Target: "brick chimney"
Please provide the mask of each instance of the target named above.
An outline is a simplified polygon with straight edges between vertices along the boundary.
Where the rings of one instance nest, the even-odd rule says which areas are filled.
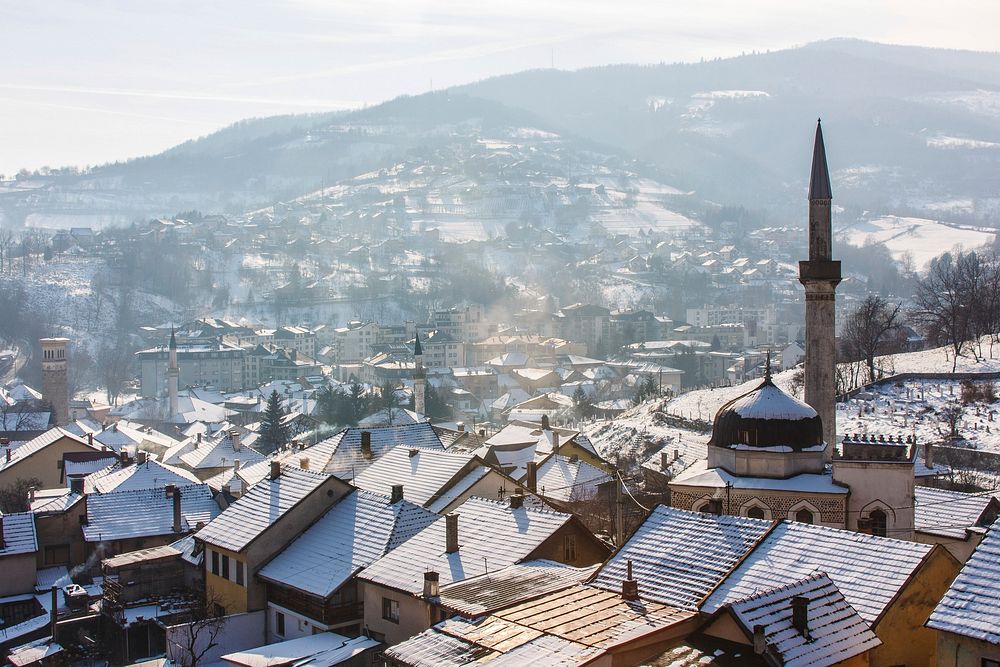
[[[460,547],[458,530],[459,528],[459,516],[456,512],[446,515],[446,553],[454,553],[458,552]]]
[[[167,485],[168,495],[172,495],[173,522],[172,527],[174,533],[180,533],[182,530],[181,497],[181,489],[172,485]],[[172,494],[170,493],[172,489]]]
[[[466,428],[466,426],[464,422],[458,422],[457,425],[457,431],[460,432],[465,432]]]
[[[530,492],[535,493],[537,489],[537,464],[534,460],[527,463],[527,469],[525,479],[525,485]]]
[[[86,436],[87,438],[88,445],[92,447],[94,444],[93,433],[88,432]]]
[[[394,484],[391,488],[390,504],[394,504],[402,500],[404,496],[404,488],[402,484]]]
[[[511,509],[517,509],[523,507],[524,495],[520,493],[513,493],[509,498],[509,505]]]
[[[767,646],[765,632],[766,625],[756,624],[753,627],[753,649],[755,654],[762,655],[766,652]]]
[[[420,449],[418,448],[410,448],[408,451],[408,458],[412,458],[416,456],[420,453]]]
[[[435,571],[428,571],[424,573],[424,579],[423,596],[426,598],[438,597],[439,593],[439,573]]]
[[[558,432],[553,431],[551,438],[552,446],[552,451],[557,454],[559,449],[560,443],[560,436]]]
[[[809,639],[808,614],[808,598],[801,596],[796,596],[791,599],[792,622],[793,627],[805,638]]]
[[[196,437],[195,445],[195,449],[197,449],[201,443],[202,441],[202,433],[198,433]]]
[[[541,429],[546,431],[550,430],[550,426],[549,419],[548,415],[543,414],[541,418]]]
[[[632,560],[627,560],[627,573],[626,578],[622,583],[622,599],[630,601],[639,600],[638,587],[637,581],[633,578],[632,565]]]
[[[934,465],[934,450],[932,442],[928,441],[923,446],[924,461],[925,465],[928,469],[932,469]]]
[[[238,430],[232,429],[230,432],[230,436],[233,448],[233,450],[237,452],[241,451],[241,446],[242,446],[240,434]]]
[[[136,456],[136,464],[141,465],[146,464],[148,460],[148,456],[147,452],[143,451],[137,451]]]
[[[299,467],[303,470],[309,470],[310,460],[308,456],[302,456],[299,460]]]
[[[368,460],[372,460],[371,433],[368,431],[362,431],[360,435],[361,439],[361,453],[364,459]]]
[[[270,472],[269,477],[271,480],[275,480],[279,478],[281,474],[281,462],[277,460],[272,460],[270,463]]]

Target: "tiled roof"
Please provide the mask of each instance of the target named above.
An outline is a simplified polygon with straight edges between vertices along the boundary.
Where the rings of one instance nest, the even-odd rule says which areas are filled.
[[[539,545],[571,519],[570,515],[552,511],[523,508],[512,509],[508,504],[480,498],[471,498],[454,511],[459,515],[458,539],[460,548],[456,553],[446,553],[446,519],[442,517],[418,533],[408,541],[364,570],[359,578],[414,594],[422,593],[424,572],[433,570],[439,573],[442,586],[516,563],[530,555]]]
[[[357,491],[342,499],[258,572],[262,578],[324,598],[332,594],[359,570],[369,565],[440,517],[405,500],[392,505],[387,497],[366,491]]]
[[[513,565],[445,586],[440,589],[440,605],[468,617],[479,616],[566,588],[580,583],[594,573],[596,566],[578,568],[549,560],[537,560]]]
[[[44,489],[35,492],[35,497],[30,506],[31,512],[37,514],[55,514],[63,512],[69,509],[84,497],[80,494],[71,492],[67,489],[64,488],[60,489]]]
[[[0,472],[17,464],[21,461],[54,443],[62,438],[67,438],[83,446],[88,446],[86,441],[59,427],[55,427],[11,450],[11,457],[8,462],[5,456],[0,456]]]
[[[251,488],[210,523],[197,533],[196,537],[210,544],[233,551],[239,552],[285,514],[291,508],[315,490],[330,477],[326,474],[303,470],[290,466],[284,466],[278,479],[266,478]]]
[[[388,451],[397,446],[443,450],[443,446],[437,434],[428,422],[373,428],[349,428],[313,446],[303,450],[302,454],[310,457],[310,465],[315,469],[327,472],[343,479],[351,479],[364,470]],[[364,431],[371,433],[371,458],[366,458],[361,451],[361,433]]]
[[[2,514],[3,547],[0,551],[0,557],[10,556],[35,552],[38,548],[33,514],[29,512]]]
[[[803,523],[784,521],[778,525],[742,563],[727,577],[704,603],[702,611],[713,613],[723,605],[754,593],[792,583],[816,572],[825,572],[866,622],[873,624],[929,553],[933,545],[921,544]]]
[[[915,486],[914,530],[919,532],[961,539],[966,539],[968,528],[976,527],[994,496],[987,494],[966,493],[921,486]]]
[[[392,485],[403,484],[404,498],[419,505],[426,507],[444,491],[467,466],[475,466],[476,458],[472,455],[398,446],[388,451],[353,479],[353,484],[359,488],[389,496]]]
[[[540,495],[559,501],[582,500],[592,498],[596,493],[600,484],[611,481],[609,474],[583,461],[572,461],[569,457],[554,455],[546,459],[537,469],[537,488]]]
[[[173,534],[173,499],[166,496],[164,488],[119,491],[103,494],[91,494],[87,496],[87,508],[88,524],[82,528],[87,542],[96,542]],[[208,523],[219,514],[219,509],[208,486],[203,483],[177,487],[181,494],[181,531],[186,532],[195,529],[198,523]]]
[[[1000,645],[1000,522],[993,524],[930,617],[926,625],[934,629],[953,633],[990,643]]]
[[[868,625],[850,605],[830,578],[824,573],[816,573],[800,581],[735,601],[731,605],[731,611],[751,638],[756,625],[763,625],[768,650],[779,656],[786,667],[823,667],[834,664],[873,649],[882,643]],[[791,601],[794,596],[806,598],[807,637],[792,625]]]
[[[473,468],[456,480],[448,489],[444,491],[425,507],[431,511],[439,514],[446,511],[448,507],[479,482],[493,470],[489,467],[482,464]],[[500,483],[502,488],[505,483]]]
[[[169,483],[178,486],[201,483],[199,479],[186,470],[147,459],[145,463],[124,465],[118,464],[91,474],[85,478],[85,493],[107,493],[115,491],[161,488]]]
[[[185,465],[193,469],[218,468],[232,465],[234,460],[238,460],[243,464],[252,464],[263,460],[267,457],[248,446],[241,444],[239,450],[235,450],[233,441],[229,434],[214,440],[202,440],[198,447],[191,449],[180,456],[180,461]]]
[[[637,580],[640,598],[687,609],[696,609],[703,599],[727,574],[732,567],[753,548],[772,526],[770,522],[748,518],[695,513],[662,506],[657,507],[627,542],[599,571],[593,581],[594,585],[606,590],[619,592],[626,575],[628,559],[633,562],[633,577]]]

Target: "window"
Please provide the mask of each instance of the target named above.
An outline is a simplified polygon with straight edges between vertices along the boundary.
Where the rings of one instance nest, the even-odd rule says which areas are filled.
[[[285,615],[281,612],[275,611],[275,634],[281,636],[285,636]]]
[[[396,600],[387,598],[383,598],[382,603],[382,619],[395,623],[399,623],[399,602]]]
[[[1000,661],[987,658],[981,658],[981,667],[1000,667]]]
[[[576,541],[576,536],[572,534],[568,534],[564,536],[564,559],[567,563],[571,563],[576,560],[577,556]]]
[[[814,516],[813,512],[808,509],[803,508],[797,511],[795,515],[795,521],[802,523],[806,523],[810,524],[814,523]]]
[[[219,561],[219,553],[212,550],[211,555],[211,572],[215,575],[219,575],[220,570]]]
[[[750,518],[761,519],[765,519],[765,513],[764,509],[758,506],[755,506],[748,509],[746,516]]]
[[[44,565],[57,565],[68,564],[70,560],[70,549],[69,545],[47,545],[44,550]]]
[[[875,509],[869,515],[871,523],[872,534],[878,536],[887,537],[887,517],[886,513],[879,509]]]
[[[221,576],[224,578],[229,579],[230,575],[230,558],[226,555],[222,555],[222,565]]]
[[[242,561],[236,560],[236,583],[241,586],[245,584],[244,579],[244,564]]]

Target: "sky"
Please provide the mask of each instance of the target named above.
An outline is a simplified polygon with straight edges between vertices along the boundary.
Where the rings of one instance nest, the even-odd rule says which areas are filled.
[[[787,48],[827,38],[850,37],[889,43],[997,51],[995,26],[1000,25],[1000,4],[994,0],[951,0],[945,12],[942,0],[845,0],[813,2],[790,0],[528,1],[294,0],[284,2],[160,0],[0,0],[0,174],[11,175],[21,168],[94,165],[154,153],[248,117],[354,108],[502,74],[542,67],[574,69],[613,63],[648,63],[690,61]]]

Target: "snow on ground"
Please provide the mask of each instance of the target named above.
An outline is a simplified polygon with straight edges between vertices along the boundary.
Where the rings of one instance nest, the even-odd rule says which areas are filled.
[[[593,217],[600,224],[610,233],[636,235],[641,230],[651,230],[659,232],[674,232],[684,230],[701,224],[679,213],[670,210],[661,202],[655,200],[639,198],[633,208],[609,208],[596,212]]]
[[[886,216],[873,220],[859,223],[838,230],[838,238],[853,245],[862,246],[870,242],[884,244],[895,259],[900,259],[906,252],[912,255],[916,268],[922,269],[935,257],[953,248],[957,245],[969,249],[993,242],[996,233],[984,229],[950,226],[934,220],[908,217]]]

